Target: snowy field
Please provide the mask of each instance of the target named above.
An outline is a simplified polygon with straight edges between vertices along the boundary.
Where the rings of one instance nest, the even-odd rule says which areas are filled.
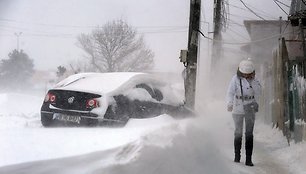
[[[233,125],[230,113],[219,108],[225,108],[224,102],[211,102],[203,108],[200,117],[181,120],[176,120],[166,114],[154,118],[137,120],[132,118],[125,127],[119,128],[100,127],[94,128],[67,127],[45,128],[40,124],[40,117],[39,113],[42,100],[44,96],[25,95],[13,93],[0,94],[0,174],[15,173],[75,173],[79,174],[88,173],[109,173],[113,174],[120,173],[162,173],[236,173],[243,174],[252,173],[306,174],[306,146],[305,142],[297,144],[292,143],[290,147],[281,132],[261,123],[258,115],[255,129],[254,160],[255,167],[248,167],[243,164],[244,160],[239,164],[233,162]],[[244,149],[241,154],[244,156]]]

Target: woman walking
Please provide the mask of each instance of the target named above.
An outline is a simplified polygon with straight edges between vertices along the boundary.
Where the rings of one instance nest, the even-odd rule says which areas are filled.
[[[237,73],[233,76],[227,91],[227,110],[232,113],[233,118],[235,126],[234,139],[234,149],[235,155],[234,162],[240,162],[241,154],[241,149],[243,132],[243,122],[245,122],[245,142],[246,158],[245,165],[250,166],[254,165],[252,161],[253,145],[253,132],[255,120],[255,113],[258,112],[258,104],[259,98],[261,91],[261,86],[259,80],[255,76],[255,68],[253,63],[250,58],[249,59],[241,61],[238,68]]]

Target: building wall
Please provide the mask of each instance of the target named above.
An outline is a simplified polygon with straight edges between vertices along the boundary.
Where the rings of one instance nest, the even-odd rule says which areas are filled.
[[[289,39],[289,35],[288,32],[292,30],[291,25],[282,20],[281,24],[280,21],[245,21],[244,23],[249,34],[251,41],[248,47],[248,52],[251,58],[252,57],[256,67],[256,75],[260,78],[263,88],[262,97],[260,102],[261,108],[259,115],[261,115],[263,119],[266,123],[271,123],[273,119],[272,117],[273,113],[273,109],[272,107],[276,101],[274,101],[274,96],[275,88],[273,84],[273,72],[272,68],[273,60],[274,55],[279,43],[279,39],[282,37]]]
[[[259,64],[266,63],[271,63],[272,61],[272,53],[274,48],[278,45],[278,41],[281,36],[280,28],[280,24],[278,20],[277,22],[266,23],[266,22],[261,23],[255,22],[250,24],[249,33],[251,39],[250,50],[250,54],[253,58],[254,56],[254,61]],[[283,34],[282,36],[289,38],[289,34]],[[286,24],[282,23],[282,29],[285,29]],[[287,26],[286,30],[290,31],[289,30],[289,26]],[[289,32],[285,32],[283,33],[287,33]]]

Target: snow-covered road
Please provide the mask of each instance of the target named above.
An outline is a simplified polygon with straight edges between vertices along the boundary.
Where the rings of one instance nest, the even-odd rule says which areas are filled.
[[[176,122],[170,117],[165,115],[160,117],[141,121],[136,121],[137,124],[133,123],[133,127],[128,124],[125,128],[105,128],[101,127],[95,128],[45,128],[41,126],[35,127],[34,126],[39,124],[39,120],[36,121],[38,122],[32,121],[33,125],[30,123],[25,123],[26,127],[10,128],[0,129],[1,142],[0,145],[0,155],[1,153],[0,162],[1,166],[6,165],[31,161],[58,158],[76,155],[84,154],[96,151],[109,149],[124,145],[137,140],[149,133],[158,130],[167,125],[161,123],[171,124],[171,122]],[[3,119],[1,123],[5,123]],[[158,119],[158,124],[155,123]]]
[[[219,108],[224,107],[224,103],[211,101],[209,105],[205,105],[199,117],[190,119],[176,120],[166,114],[151,119],[131,120],[124,128],[107,128],[103,127],[91,128],[44,128],[40,125],[38,112],[40,104],[35,104],[35,99],[31,98],[32,105],[27,103],[25,110],[0,110],[0,170],[0,174],[15,173],[51,173],[63,174],[106,173],[114,174],[119,173],[133,174],[142,173],[150,174],[157,173],[174,173],[179,174],[192,173],[200,173],[267,174],[306,174],[306,156],[306,143],[293,144],[289,147],[286,140],[280,131],[260,122],[260,115],[256,119],[254,153],[254,167],[248,167],[244,165],[244,157],[239,164],[233,162],[233,124],[230,113]],[[8,101],[17,101],[11,98],[19,96],[15,94],[6,94],[6,99],[0,97],[0,108],[6,108],[13,103]],[[28,101],[24,95],[22,100]],[[244,149],[241,154],[244,155]]]

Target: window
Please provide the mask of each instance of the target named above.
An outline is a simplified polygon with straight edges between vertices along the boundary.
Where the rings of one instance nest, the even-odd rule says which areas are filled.
[[[157,101],[161,101],[163,99],[163,95],[161,91],[160,90],[155,88],[153,89],[148,85],[143,83],[141,84],[136,85],[136,88],[142,88],[146,90],[151,96],[153,98],[157,100]]]

